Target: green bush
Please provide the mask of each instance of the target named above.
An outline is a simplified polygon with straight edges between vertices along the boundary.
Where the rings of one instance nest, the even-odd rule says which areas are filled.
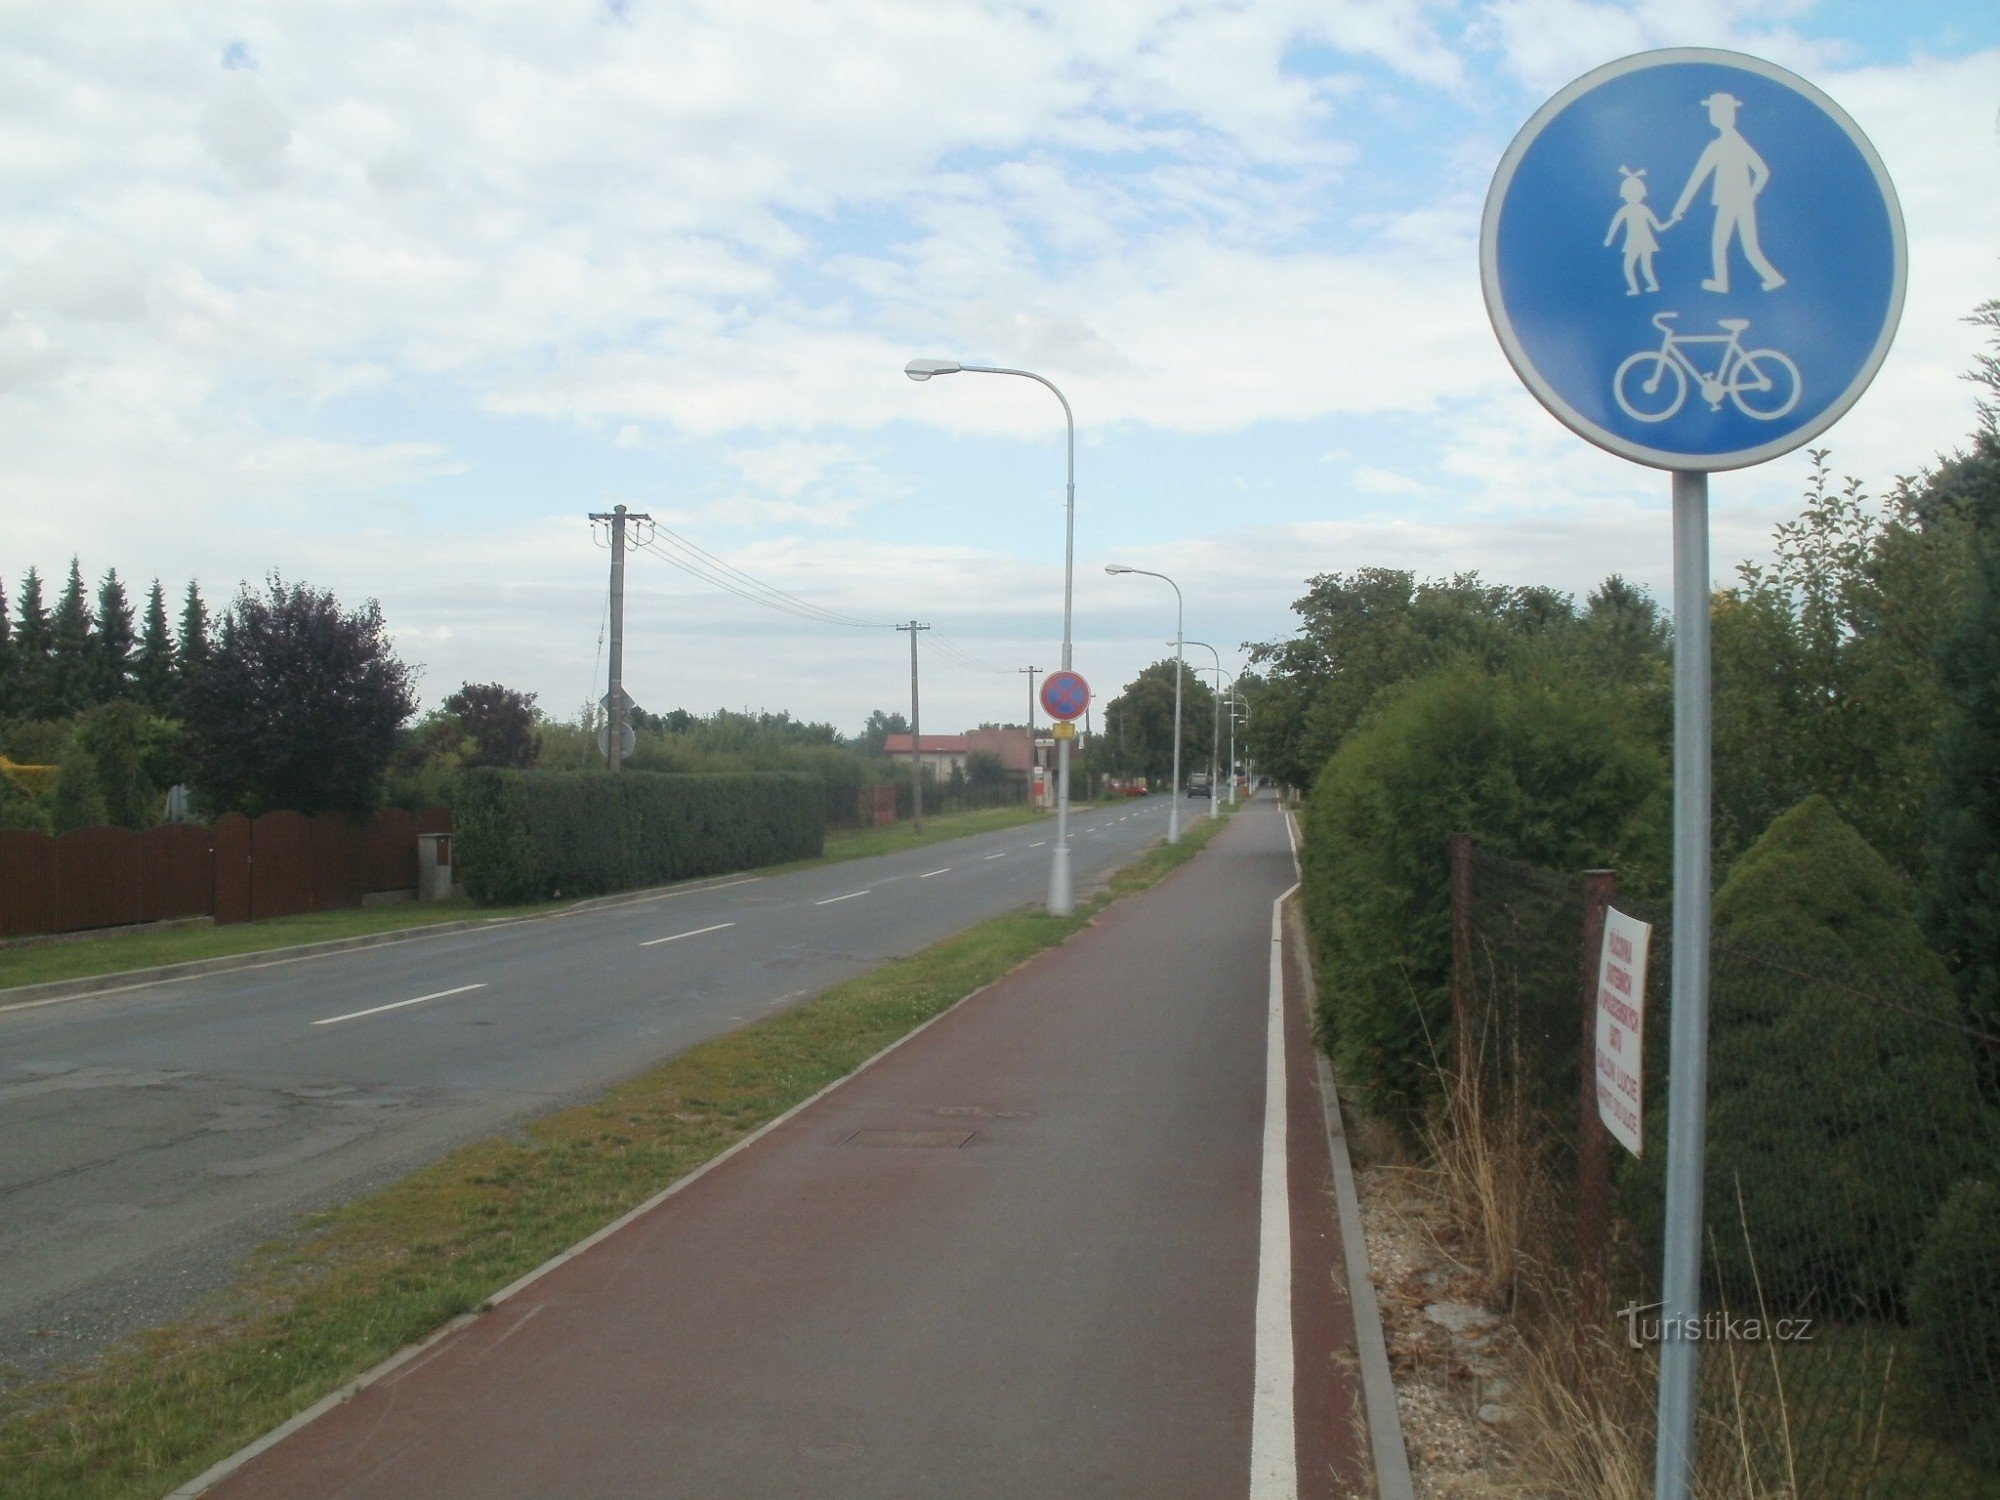
[[[1955,1020],[1943,965],[1924,943],[1902,878],[1820,797],[1812,796],[1780,817],[1738,861],[1714,900],[1705,1206],[1711,1284],[1734,1304],[1841,1317],[1896,1311],[1919,1239],[1968,1159],[1989,1160],[1991,1125],[1977,1092],[1971,1047]],[[1620,1185],[1642,1243],[1657,1243],[1663,1220],[1665,1063],[1648,1061],[1646,1152]]]
[[[10,774],[0,769],[0,830],[20,830],[46,833],[51,830],[47,813],[36,799]]]
[[[469,770],[458,777],[453,796],[454,865],[469,897],[482,904],[502,904],[536,900],[543,894],[542,864],[527,825],[527,774],[488,769]]]
[[[75,738],[92,757],[107,824],[138,831],[155,825],[160,819],[162,789],[152,782],[144,765],[147,736],[153,722],[140,708],[126,700],[111,701],[78,717]]]
[[[103,825],[109,821],[96,760],[80,736],[72,735],[58,756],[56,781],[48,809],[52,830],[59,834],[83,827]]]
[[[1937,1435],[1962,1445],[1968,1458],[1990,1472],[2000,1473],[2000,1185],[1990,1180],[1966,1180],[1953,1189],[1940,1210],[1912,1271],[1908,1296],[1912,1337],[1912,1368],[1923,1396],[1924,1421]]]
[[[1303,900],[1320,960],[1319,1028],[1362,1106],[1410,1131],[1437,1093],[1436,1067],[1449,1052],[1449,836],[1467,832],[1493,853],[1561,869],[1611,866],[1656,875],[1663,839],[1665,768],[1634,722],[1629,700],[1610,691],[1449,669],[1386,692],[1320,775],[1304,813]]]
[[[459,862],[469,895],[483,902],[594,895],[817,856],[825,846],[822,784],[813,776],[776,773],[663,774],[643,772],[520,772],[481,768],[463,774],[455,811]]]

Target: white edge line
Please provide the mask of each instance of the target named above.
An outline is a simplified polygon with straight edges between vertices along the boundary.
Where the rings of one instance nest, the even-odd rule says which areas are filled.
[[[644,941],[638,946],[649,947],[674,942],[686,938],[722,930],[736,926],[736,922],[726,922],[665,937]]]
[[[944,867],[921,875],[919,879],[928,879],[945,873],[949,873],[952,867]]]
[[[813,902],[814,906],[822,906],[854,899],[871,893],[870,888],[844,895]]]
[[[1296,1500],[1298,1493],[1297,1440],[1295,1419],[1296,1365],[1293,1329],[1290,1193],[1287,1146],[1288,1116],[1284,995],[1284,903],[1299,889],[1296,882],[1272,903],[1268,986],[1266,1066],[1262,1151],[1259,1265],[1255,1309],[1255,1358],[1249,1484],[1250,1500]]]
[[[478,982],[447,990],[342,1015],[315,1020],[309,1024],[316,1026],[324,1026],[407,1007],[428,1001],[457,995],[487,987],[486,982]]]
[[[165,1496],[162,1500],[193,1500],[245,1464],[437,1344],[670,1199],[914,1039],[1009,975],[972,991],[797,1104],[599,1230],[541,1264],[485,1300],[476,1311],[460,1315],[426,1338],[405,1348]]]

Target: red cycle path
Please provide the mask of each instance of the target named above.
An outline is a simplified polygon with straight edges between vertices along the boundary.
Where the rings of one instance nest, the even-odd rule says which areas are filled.
[[[911,1497],[1223,1497],[1248,1493],[1271,904],[1294,878],[1282,816],[1270,802],[1252,805],[1185,869],[979,995],[697,1181],[227,1475],[209,1495],[245,1497],[705,1497]],[[1366,1475],[1326,1138],[1302,1000],[1286,1004],[1299,1495],[1330,1498],[1358,1493]]]

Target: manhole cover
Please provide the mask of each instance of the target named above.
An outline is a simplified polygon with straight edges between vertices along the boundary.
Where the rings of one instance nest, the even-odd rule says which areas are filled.
[[[840,1144],[864,1147],[954,1149],[959,1148],[972,1139],[976,1132],[968,1130],[920,1130],[864,1129],[851,1134]]]

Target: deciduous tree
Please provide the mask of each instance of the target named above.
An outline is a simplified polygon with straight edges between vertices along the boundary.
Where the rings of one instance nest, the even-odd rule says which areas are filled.
[[[188,683],[184,704],[193,783],[213,806],[255,813],[279,808],[366,813],[376,805],[384,772],[395,749],[397,729],[414,711],[413,671],[392,652],[380,608],[372,599],[359,611],[344,611],[332,593],[285,582],[274,572],[261,593],[244,586],[222,621],[218,639]]]

